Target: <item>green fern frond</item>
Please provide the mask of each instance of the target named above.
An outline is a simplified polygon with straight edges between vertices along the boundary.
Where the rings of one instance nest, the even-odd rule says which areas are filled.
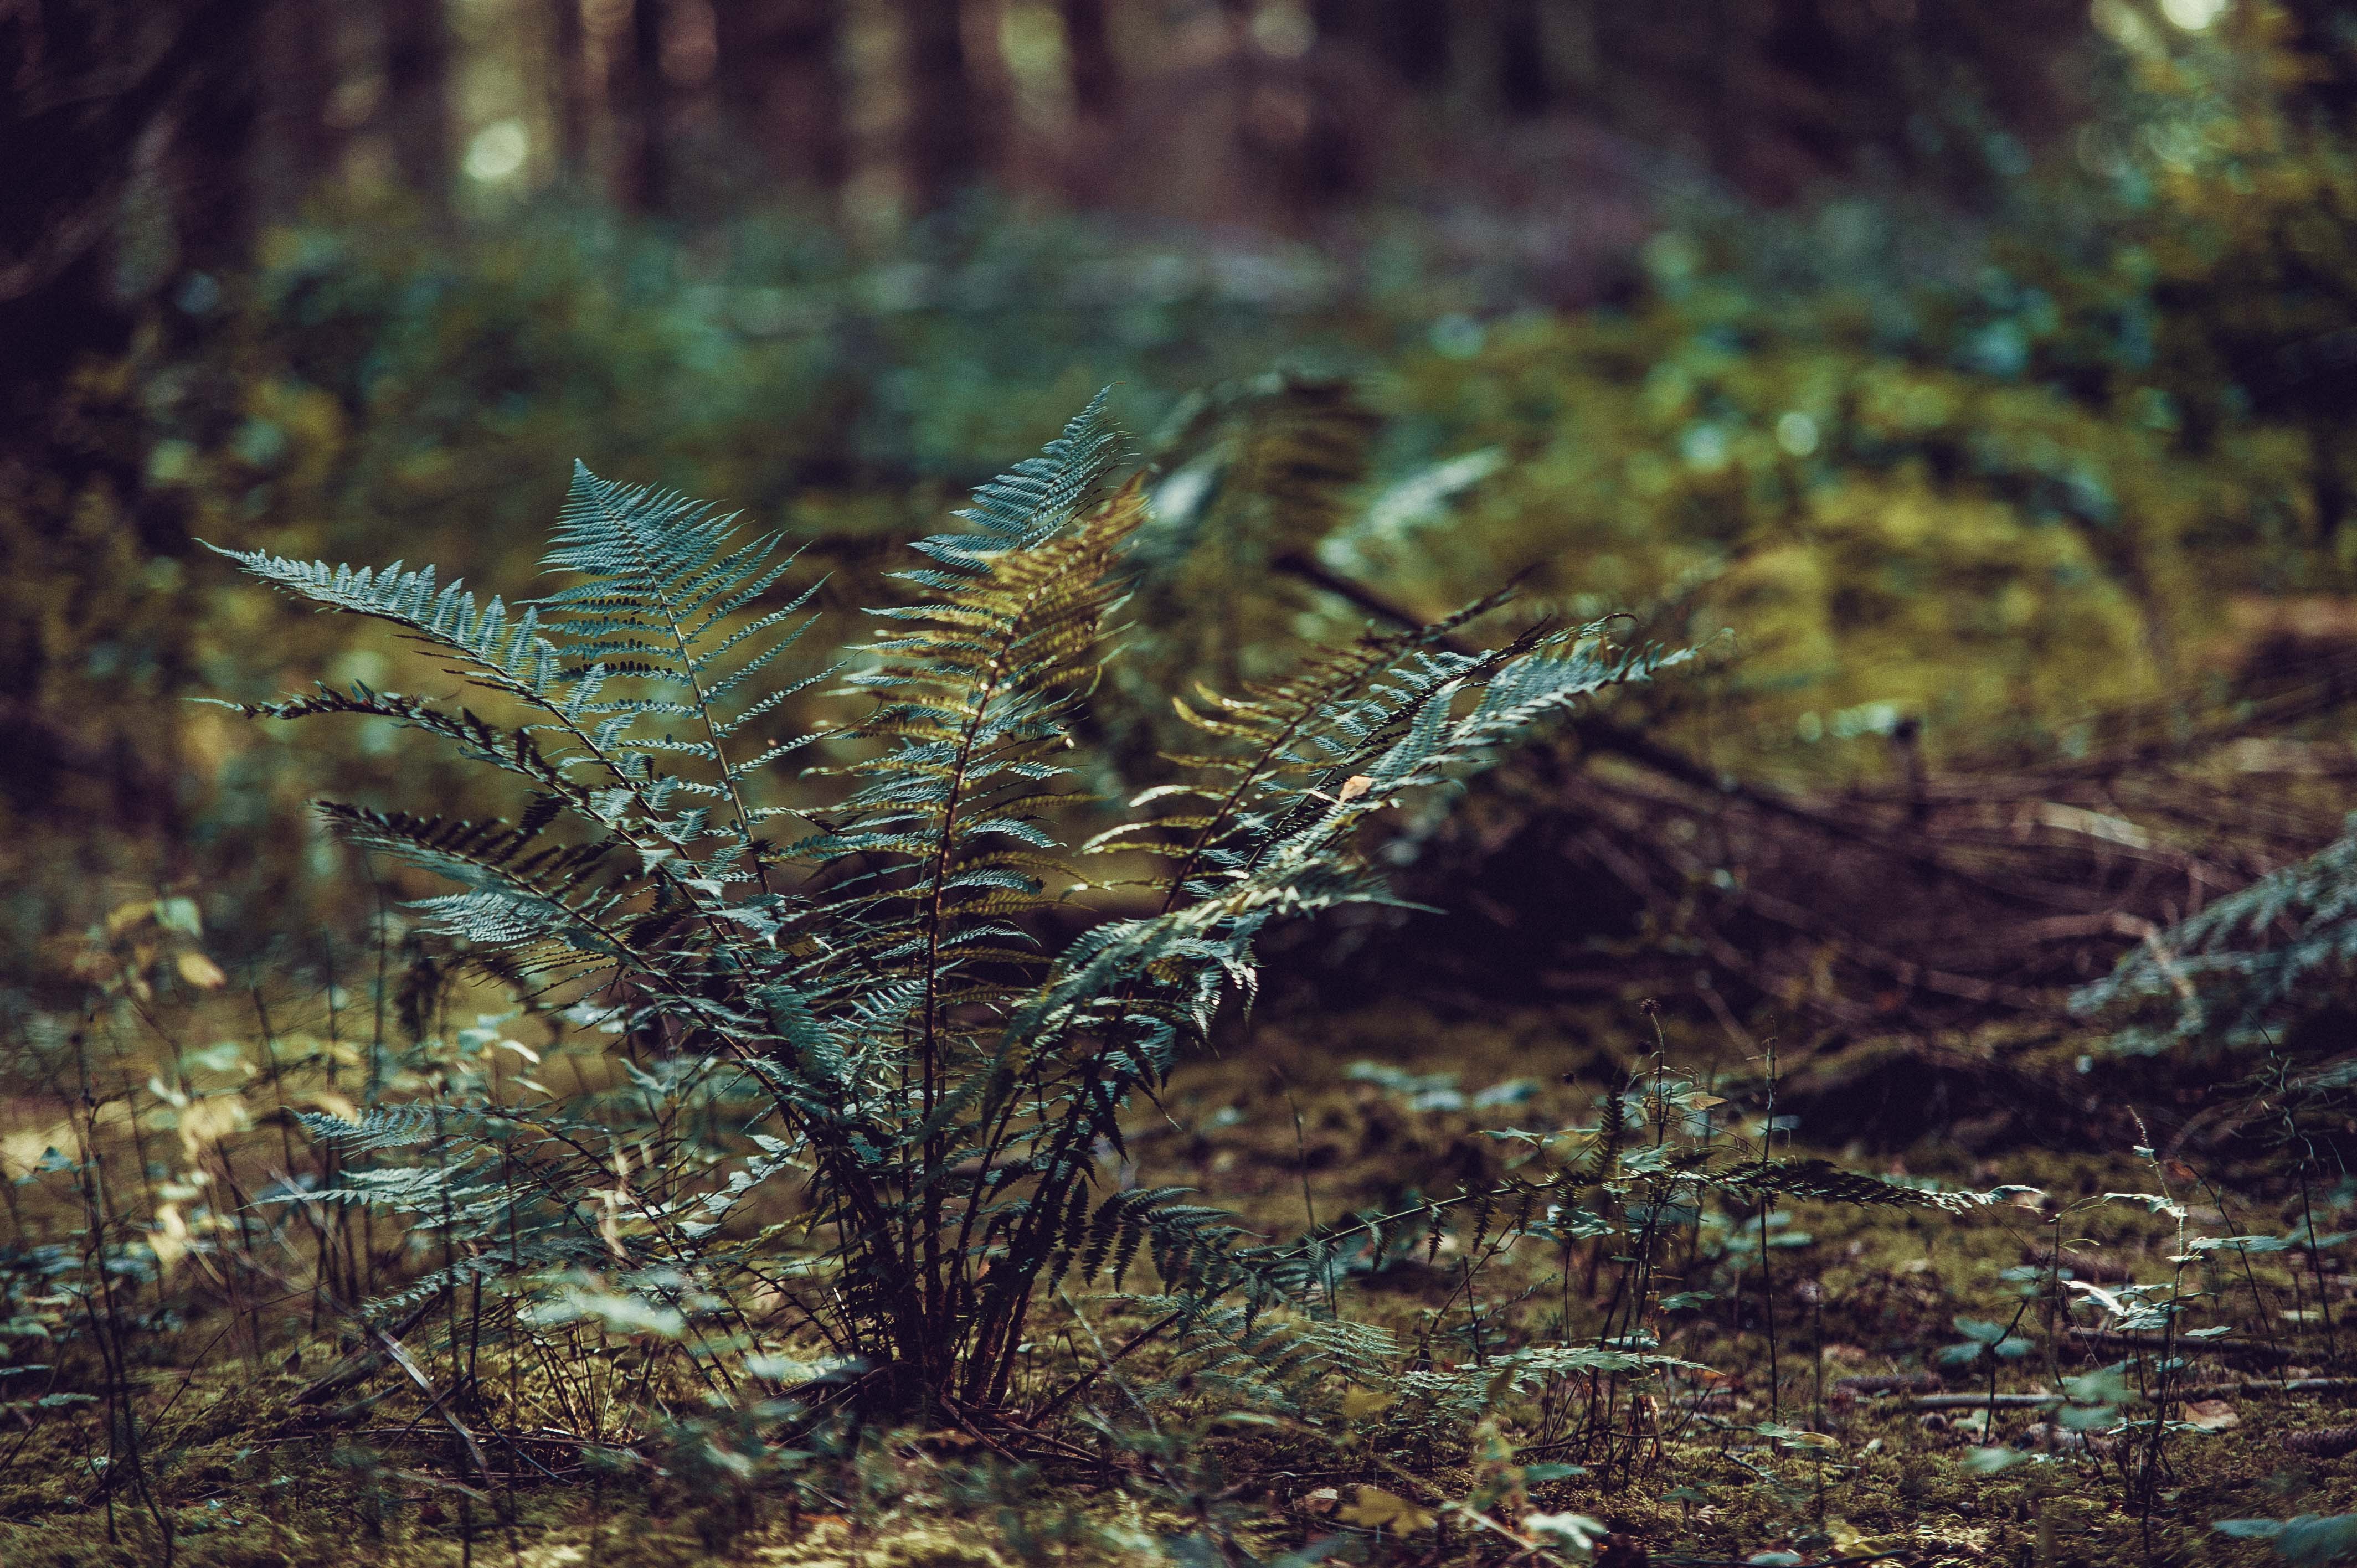
[[[430,565],[410,572],[400,561],[379,570],[296,560],[260,552],[237,552],[209,544],[205,547],[239,564],[246,572],[290,594],[326,607],[388,621],[423,642],[457,659],[465,673],[500,690],[528,698],[544,699],[568,671],[547,638],[541,635],[537,610],[530,607],[512,619],[503,600],[496,596],[482,607],[457,580],[437,588],[436,569]]]
[[[1176,409],[1155,443],[1155,456],[1170,475],[1157,488],[1157,523],[1141,543],[1139,564],[1149,580],[1187,568],[1208,571],[1232,565],[1231,552],[1243,546],[1272,555],[1313,548],[1350,519],[1355,492],[1367,478],[1381,422],[1347,380],[1277,372],[1189,397]],[[1216,534],[1221,543],[1207,550],[1207,539]]]
[[[2114,1041],[2114,1049],[2151,1055],[2204,1036],[2234,1047],[2277,1037],[2299,1015],[2335,995],[2357,968],[2357,815],[2350,816],[2338,838],[2316,853],[2218,899],[2124,955],[2114,973],[2083,987],[2071,998],[2073,1011],[2086,1016],[2115,1015],[2125,1026]]]
[[[1132,1308],[1157,1317],[1178,1315],[1178,1342],[1165,1378],[1139,1391],[1149,1404],[1176,1397],[1183,1386],[1243,1407],[1288,1412],[1299,1411],[1315,1402],[1321,1386],[1329,1382],[1376,1384],[1389,1381],[1399,1348],[1392,1334],[1377,1326],[1209,1303],[1200,1296],[1172,1294],[1133,1298]]]
[[[1846,1169],[1819,1158],[1760,1161],[1703,1174],[1702,1179],[1719,1189],[1753,1197],[1781,1196],[1850,1206],[1927,1208],[1960,1213],[1986,1208],[2000,1200],[2004,1194],[1908,1185]]]

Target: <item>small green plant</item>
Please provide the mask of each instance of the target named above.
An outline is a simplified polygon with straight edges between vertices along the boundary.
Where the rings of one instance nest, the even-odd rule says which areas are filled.
[[[1613,646],[1603,627],[1532,628],[1487,651],[1448,645],[1490,600],[1438,626],[1327,649],[1287,675],[1183,704],[1207,751],[1133,803],[1134,818],[1076,845],[1075,728],[1104,660],[1105,620],[1122,598],[1124,551],[1148,516],[1143,484],[1116,477],[1121,443],[1097,400],[1040,456],[980,490],[961,531],[920,542],[915,603],[877,611],[877,633],[831,666],[784,673],[810,593],[770,603],[793,558],[684,497],[619,486],[578,470],[546,564],[571,582],[521,610],[398,564],[376,572],[246,553],[234,560],[298,598],[393,623],[470,689],[469,705],[350,684],[245,709],[259,717],[362,714],[427,733],[511,779],[527,800],[512,821],[469,822],[326,804],[342,833],[459,885],[417,904],[426,928],[464,953],[629,1032],[635,1106],[499,1094],[497,1073],[446,1078],[467,1092],[305,1124],[352,1157],[431,1144],[431,1159],[351,1167],[329,1200],[394,1207],[455,1238],[441,1267],[406,1293],[538,1295],[523,1323],[544,1332],[591,1316],[598,1332],[680,1347],[694,1375],[716,1389],[759,1373],[724,1347],[781,1337],[819,1359],[784,1391],[942,1418],[1004,1408],[1018,1396],[1028,1318],[1057,1285],[1151,1270],[1190,1329],[1225,1323],[1211,1304],[1242,1293],[1237,1335],[1254,1335],[1253,1305],[1316,1287],[1297,1251],[1252,1245],[1235,1219],[1175,1188],[1100,1191],[1100,1155],[1123,1148],[1122,1113],[1253,980],[1254,940],[1272,921],[1388,897],[1367,853],[1381,814],[1480,768],[1530,727],[1683,656]],[[860,710],[833,729],[780,734],[780,714],[827,680]],[[1106,888],[1128,902],[1060,944],[1048,936],[1054,912]],[[784,1322],[752,1324],[736,1303],[758,1283]],[[743,1140],[708,1131],[735,1117]]]
[[[2300,1568],[2314,1568],[2357,1560],[2357,1515],[2319,1516],[2308,1513],[2289,1520],[2245,1519],[2214,1521],[2212,1529],[2233,1539],[2266,1541],[2285,1561]]]

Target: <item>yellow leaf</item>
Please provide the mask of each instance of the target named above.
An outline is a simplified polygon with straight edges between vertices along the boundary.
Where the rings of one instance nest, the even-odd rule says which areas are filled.
[[[229,978],[217,964],[202,952],[190,950],[180,952],[176,958],[176,966],[181,978],[190,985],[205,990],[217,990],[226,985]]]
[[[1382,1413],[1395,1402],[1396,1396],[1378,1391],[1353,1388],[1344,1391],[1341,1400],[1342,1410],[1347,1418],[1357,1420]]]
[[[1343,1521],[1367,1528],[1390,1529],[1405,1535],[1434,1527],[1436,1515],[1404,1498],[1376,1487],[1362,1486],[1356,1488],[1356,1499],[1339,1515]]]
[[[156,1228],[148,1232],[147,1238],[160,1272],[168,1277],[188,1251],[189,1230],[176,1204],[167,1203],[157,1207]]]
[[[1843,1556],[1870,1551],[1874,1539],[1846,1520],[1837,1519],[1828,1521],[1824,1528],[1830,1538],[1833,1550]]]
[[[357,1122],[360,1119],[356,1105],[350,1098],[338,1091],[324,1089],[312,1091],[308,1098],[316,1108],[348,1122]]]
[[[64,1157],[79,1159],[81,1140],[71,1122],[61,1120],[50,1125],[24,1127],[0,1135],[0,1179],[12,1179],[33,1173],[51,1150],[58,1150]]]
[[[205,1149],[249,1125],[246,1108],[239,1098],[225,1095],[194,1101],[178,1114],[178,1130],[191,1162],[199,1157]]]

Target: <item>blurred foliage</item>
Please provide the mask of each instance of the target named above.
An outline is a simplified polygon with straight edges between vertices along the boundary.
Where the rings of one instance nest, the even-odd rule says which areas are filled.
[[[807,536],[834,575],[821,601],[837,611],[872,601],[878,556],[935,519],[1013,438],[1021,446],[1108,380],[1151,419],[1186,388],[1266,364],[1273,345],[1309,337],[1337,293],[1323,263],[1284,250],[1192,255],[1124,240],[1080,221],[1017,223],[978,209],[923,225],[885,258],[856,256],[827,231],[778,219],[696,242],[576,209],[554,207],[454,241],[395,211],[321,213],[317,223],[272,234],[253,277],[190,282],[126,360],[92,366],[74,384],[59,426],[91,451],[86,469],[0,492],[0,554],[21,761],[8,803],[12,827],[61,833],[74,853],[34,852],[20,830],[6,871],[14,951],[99,903],[91,880],[202,885],[208,903],[277,914],[221,922],[255,936],[297,925],[345,868],[323,840],[307,864],[257,851],[262,829],[325,789],[375,799],[392,765],[454,801],[464,788],[382,727],[362,727],[349,750],[293,752],[276,734],[258,739],[178,700],[197,692],[257,696],[323,658],[342,679],[432,681],[428,669],[343,645],[339,630],[264,631],[261,601],[192,559],[192,540],[375,561],[432,553],[470,576],[528,577],[544,517],[577,456],[593,450],[633,479],[694,484]]]
[[[2078,720],[2198,684],[2215,673],[2237,596],[2343,589],[2352,562],[2345,532],[2352,403],[2343,360],[2357,349],[2351,147],[2346,132],[2300,107],[2293,90],[2315,73],[2282,43],[2278,18],[2249,6],[2218,37],[2165,46],[2155,27],[2132,31],[2115,113],[2083,128],[2068,164],[2026,175],[1986,233],[1856,199],[1784,221],[1704,213],[1648,244],[1645,294],[1626,311],[1520,320],[1445,339],[1398,367],[1395,388],[1426,452],[1494,448],[1506,459],[1458,525],[1351,541],[1335,564],[1389,579],[1421,607],[1506,571],[1543,596],[1568,593],[1575,578],[1630,605],[1681,583],[1703,584],[1694,612],[1738,632],[1749,656],[1697,733],[1723,768],[1777,763],[1816,776],[1855,768],[1820,741],[1881,735],[1917,717],[1934,757],[2084,745]]]
[[[813,538],[830,611],[872,601],[877,563],[1092,388],[1111,381],[1132,427],[1156,428],[1162,521],[1140,543],[1141,691],[1251,675],[1370,613],[1284,569],[1304,562],[1426,616],[1516,575],[1534,608],[1641,611],[1683,641],[1734,629],[1746,657],[1678,697],[1665,733],[1717,769],[1840,779],[1897,765],[1888,737],[1915,719],[1932,760],[2085,746],[2092,717],[2216,685],[2280,596],[2344,591],[2352,570],[2349,359],[2357,352],[2357,170],[2334,87],[2349,66],[2270,6],[2236,5],[2199,33],[2125,0],[2099,9],[2113,75],[2080,128],[1971,220],[1866,192],[1780,215],[1691,199],[1645,248],[1627,297],[1576,315],[1512,310],[1494,274],[1436,271],[1393,220],[1371,220],[1359,252],[1153,235],[969,206],[875,250],[783,216],[688,232],[554,205],[450,232],[393,209],[328,210],[270,236],[253,276],[187,279],[127,359],[86,366],[57,418],[75,461],[0,490],[1,601],[18,762],[7,796],[7,945],[16,953],[122,895],[192,893],[230,955],[253,955],[267,932],[364,918],[374,899],[323,837],[293,857],[264,826],[317,792],[377,800],[389,771],[463,808],[462,784],[364,725],[345,750],[293,747],[178,701],[195,691],[258,697],[297,666],[397,685],[436,679],[319,626],[265,631],[258,597],[190,559],[191,539],[364,561],[431,555],[472,576],[517,580],[573,457],[589,451],[627,479],[688,486]],[[1104,736],[1125,774],[1168,729],[1142,707]]]

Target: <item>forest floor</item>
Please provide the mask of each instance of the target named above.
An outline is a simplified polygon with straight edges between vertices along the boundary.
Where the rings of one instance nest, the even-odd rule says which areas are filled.
[[[1867,1152],[1872,1129],[1798,1127],[1795,1145],[1873,1173],[2042,1189],[1967,1213],[1803,1203],[1686,1226],[1652,1283],[1661,1350],[1683,1362],[1598,1419],[1489,1418],[1512,1397],[1496,1380],[1453,1421],[1398,1392],[1347,1396],[1340,1423],[1233,1415],[1204,1387],[1149,1410],[1131,1397],[1171,1366],[1153,1341],[1071,1404],[1047,1455],[1000,1457],[988,1432],[909,1432],[870,1441],[833,1483],[840,1508],[735,1511],[694,1499],[687,1477],[606,1473],[543,1445],[497,1485],[464,1483],[432,1410],[401,1391],[338,1417],[293,1399],[339,1352],[328,1339],[264,1358],[195,1349],[234,1330],[235,1316],[187,1324],[172,1356],[135,1369],[146,1449],[180,1564],[512,1563],[518,1564],[856,1563],[921,1568],[1151,1560],[1153,1542],[1199,1532],[1179,1561],[1530,1562],[2065,1565],[2280,1563],[2292,1544],[2217,1531],[2217,1521],[2357,1511],[2357,1390],[2332,1380],[2351,1285],[2330,1253],[2194,1246],[2189,1235],[2279,1233],[2292,1221],[2260,1170],[2212,1172],[2127,1149]],[[1401,1005],[1340,1017],[1265,1023],[1223,1058],[1189,1064],[1138,1118],[1120,1181],[1191,1186],[1274,1234],[1405,1206],[1479,1180],[1512,1144],[1491,1133],[1593,1120],[1601,1051],[1592,1015],[1457,1016]],[[1472,1255],[1454,1235],[1358,1258],[1336,1286],[1340,1313],[1419,1348],[1416,1364],[1461,1390],[1611,1294],[1611,1262],[1526,1238]],[[0,1428],[0,1562],[17,1568],[163,1562],[150,1513],[103,1477],[104,1429],[89,1402]],[[2179,1339],[2165,1353],[2094,1334],[2096,1298],[2172,1283],[2194,1322],[2231,1331]],[[1083,1295],[1039,1358],[1049,1371],[1148,1321],[1137,1304]],[[2136,1384],[2168,1392],[2169,1424],[2115,1435],[2047,1395],[2134,1412]],[[1589,1555],[1523,1522],[1575,1514],[1610,1528]],[[2103,1196],[2155,1193],[2183,1212]]]

